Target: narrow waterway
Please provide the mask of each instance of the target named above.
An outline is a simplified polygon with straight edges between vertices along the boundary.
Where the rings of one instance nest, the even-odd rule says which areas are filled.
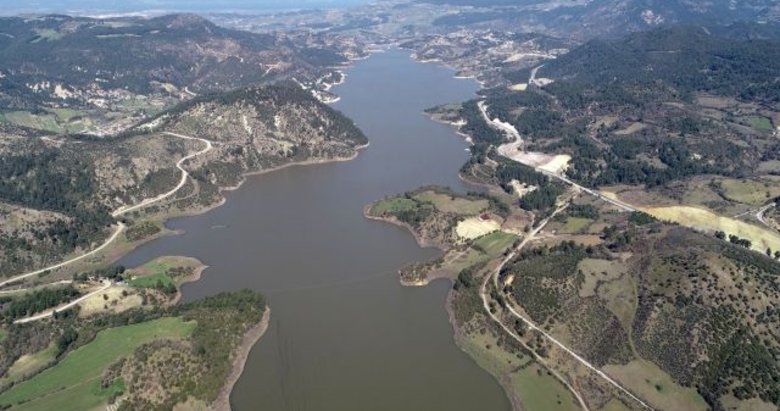
[[[456,173],[467,157],[466,144],[448,126],[431,121],[421,113],[428,106],[469,99],[478,88],[473,81],[453,79],[451,71],[436,66],[414,63],[405,51],[395,50],[377,54],[347,70],[347,82],[333,89],[342,99],[334,106],[353,119],[372,143],[355,161],[286,169],[248,179],[241,189],[228,194],[227,204],[203,215],[174,220],[169,225],[186,233],[148,243],[120,261],[129,267],[160,255],[185,255],[197,257],[210,266],[201,281],[184,287],[185,301],[224,291],[251,288],[265,293],[272,308],[271,327],[251,352],[244,372],[230,397],[234,410],[447,410],[508,410],[509,403],[497,382],[455,346],[444,306],[449,284],[443,280],[421,288],[401,288],[396,272],[404,264],[436,257],[438,250],[419,248],[407,230],[362,218],[362,208],[369,202],[430,183],[466,190]]]

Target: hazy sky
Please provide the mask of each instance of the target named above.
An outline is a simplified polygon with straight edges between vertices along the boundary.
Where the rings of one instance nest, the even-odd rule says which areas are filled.
[[[267,11],[289,9],[312,8],[329,8],[351,6],[366,3],[370,0],[0,0],[0,14],[14,14],[22,12],[87,12],[91,11],[110,12],[127,12],[152,10],[204,12],[227,11]]]

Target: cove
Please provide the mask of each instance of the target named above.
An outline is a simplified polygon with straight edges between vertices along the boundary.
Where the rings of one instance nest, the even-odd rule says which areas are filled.
[[[264,292],[272,310],[270,329],[253,348],[243,373],[230,396],[233,410],[507,410],[511,407],[498,383],[456,346],[444,306],[450,283],[438,280],[426,287],[408,288],[399,285],[397,270],[408,262],[425,260],[438,256],[438,250],[420,248],[407,230],[363,218],[363,206],[382,197],[433,184],[468,190],[456,174],[467,158],[467,144],[448,126],[434,122],[421,113],[427,107],[472,98],[478,87],[475,82],[455,79],[450,69],[413,62],[406,51],[391,50],[358,62],[346,71],[347,81],[332,90],[342,98],[333,106],[352,118],[368,137],[371,145],[353,161],[287,168],[272,173],[250,177],[240,189],[226,194],[226,204],[202,215],[172,220],[167,226],[185,233],[147,243],[119,261],[129,267],[163,255],[195,256],[209,266],[200,281],[183,287],[185,302],[223,291],[250,288]]]

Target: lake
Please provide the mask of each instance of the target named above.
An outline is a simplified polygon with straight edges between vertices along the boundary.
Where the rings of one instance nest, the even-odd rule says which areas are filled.
[[[421,112],[431,106],[470,99],[479,88],[475,81],[454,79],[452,70],[412,61],[407,51],[391,50],[358,62],[346,71],[347,81],[332,90],[342,98],[333,106],[352,118],[368,137],[371,144],[354,161],[288,168],[249,178],[240,189],[227,194],[226,204],[203,215],[172,220],[168,225],[185,233],[147,243],[119,262],[130,267],[161,255],[195,256],[209,266],[200,281],[184,286],[184,300],[197,299],[220,291],[253,288],[266,294],[272,311],[270,328],[250,353],[244,372],[230,396],[233,410],[509,410],[510,404],[498,383],[455,345],[444,302],[451,284],[439,280],[426,287],[412,288],[399,286],[397,269],[410,262],[435,258],[440,251],[420,248],[407,230],[363,218],[362,211],[366,203],[432,183],[468,191],[456,174],[468,157],[467,144],[449,126],[432,121]]]

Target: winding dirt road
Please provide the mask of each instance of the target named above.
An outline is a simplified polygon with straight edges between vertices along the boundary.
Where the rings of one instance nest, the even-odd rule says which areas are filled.
[[[163,200],[173,195],[186,184],[187,179],[190,175],[182,165],[190,159],[205,154],[213,149],[213,145],[211,141],[205,139],[178,134],[170,132],[162,132],[164,134],[179,138],[190,140],[197,140],[202,142],[206,145],[205,148],[181,158],[175,165],[181,172],[181,177],[179,183],[172,189],[167,192],[146,200],[134,205],[120,207],[111,213],[112,217],[117,217],[127,213],[133,211],[146,207],[152,204]],[[49,271],[57,269],[71,264],[93,255],[99,252],[115,241],[126,227],[121,221],[118,222],[115,230],[107,240],[101,245],[94,249],[65,261],[43,268],[30,272],[22,274],[0,281],[0,288],[14,282],[19,281]]]
[[[529,351],[534,356],[535,360],[544,365],[546,369],[568,389],[575,397],[584,411],[589,411],[587,404],[577,390],[567,381],[565,377],[553,369],[547,364],[547,360],[539,355],[530,347],[512,330],[507,326],[491,310],[487,290],[487,286],[492,278],[497,287],[498,275],[505,264],[515,257],[520,250],[529,242],[546,226],[547,222],[565,207],[565,206],[559,208],[551,215],[525,236],[521,243],[508,255],[504,258],[493,274],[486,276],[481,285],[480,294],[485,311],[490,318],[502,328],[505,332]]]
[[[580,185],[559,173],[552,172],[536,164],[527,164],[518,160],[519,157],[511,154],[523,151],[521,147],[523,143],[521,136],[512,125],[496,119],[491,120],[484,109],[484,105],[480,105],[480,109],[488,124],[509,136],[512,141],[497,147],[497,152],[506,158],[531,167],[537,171],[573,187],[578,191],[594,196],[615,206],[625,211],[640,211],[635,206],[609,197],[599,192]],[[499,291],[498,278],[499,274],[503,267],[517,255],[544,227],[551,219],[567,206],[563,205],[557,209],[534,229],[528,233],[521,243],[504,259],[494,272],[483,281],[480,293],[486,313],[517,341],[524,345],[526,344],[494,314],[490,310],[487,288],[488,283],[492,279],[495,287]],[[531,329],[537,331],[546,339],[570,355],[580,363],[594,372],[604,380],[644,407],[650,410],[654,409],[619,383],[539,327],[532,321],[514,309],[511,302],[506,306],[512,316],[522,321]],[[587,406],[580,394],[561,376],[555,373],[556,377],[564,383],[577,398],[584,410],[588,410]],[[531,350],[537,358],[542,359]],[[541,66],[533,70],[538,70]]]
[[[202,141],[206,146],[201,150],[181,158],[175,165],[181,172],[181,177],[179,183],[172,189],[165,193],[159,195],[155,197],[144,200],[140,203],[130,206],[123,206],[112,212],[112,217],[117,217],[132,211],[143,208],[152,204],[160,201],[174,194],[185,185],[188,177],[190,176],[186,169],[183,168],[183,164],[188,160],[206,153],[213,149],[213,145],[211,141],[205,139],[188,136],[170,132],[162,132],[164,134],[184,139]]]
[[[480,290],[480,294],[485,312],[508,333],[511,337],[525,346],[533,353],[536,358],[544,364],[546,361],[532,350],[508,327],[490,309],[488,283],[492,280],[495,287],[499,290],[498,278],[501,271],[506,264],[517,256],[522,249],[545,227],[547,223],[567,206],[563,205],[559,207],[548,217],[539,224],[536,228],[529,232],[520,244],[510,253],[506,256],[492,274],[485,277]],[[545,338],[573,357],[577,361],[594,372],[604,380],[647,409],[653,410],[653,408],[632,393],[602,371],[539,327],[530,319],[515,310],[510,301],[506,306],[512,316],[524,322],[529,328],[538,332]],[[558,379],[564,383],[575,396],[584,410],[588,411],[588,407],[581,396],[565,379],[556,372],[548,367],[548,368]]]
[[[15,320],[14,323],[17,324],[25,323],[40,320],[52,316],[56,312],[62,311],[68,309],[89,298],[104,291],[113,285],[111,281],[105,281],[103,287],[97,290],[82,296],[77,299],[70,302],[64,305],[53,308],[42,312],[32,316],[19,319]]]
[[[773,225],[766,221],[764,214],[771,208],[776,207],[777,204],[774,202],[772,202],[759,209],[755,214],[756,219],[767,227],[773,230],[777,230],[776,229]]]

